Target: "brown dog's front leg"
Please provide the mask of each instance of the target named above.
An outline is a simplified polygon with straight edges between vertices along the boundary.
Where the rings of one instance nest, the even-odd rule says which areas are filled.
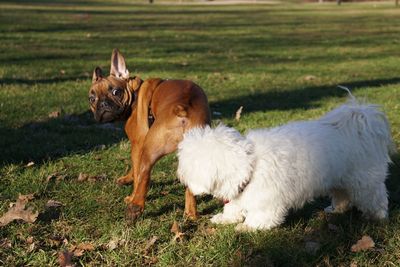
[[[189,219],[196,220],[198,216],[197,212],[196,203],[196,199],[195,197],[189,189],[190,188],[186,188],[185,195],[185,214]]]
[[[145,159],[142,163],[138,177],[137,182],[135,182],[134,189],[132,195],[125,198],[125,201],[127,204],[126,216],[128,220],[133,221],[137,219],[142,213],[144,209],[145,201],[146,196],[148,191],[151,170],[155,162],[150,162]]]

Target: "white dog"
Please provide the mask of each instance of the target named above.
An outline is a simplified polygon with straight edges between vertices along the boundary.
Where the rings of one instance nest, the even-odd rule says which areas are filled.
[[[294,122],[276,128],[252,130],[244,137],[234,129],[221,125],[213,129],[209,127],[192,129],[186,133],[178,148],[178,177],[195,195],[208,194],[230,202],[224,206],[223,212],[214,216],[211,220],[215,223],[238,223],[236,230],[269,229],[282,223],[290,208],[300,208],[307,202],[318,196],[330,195],[332,199],[331,211],[336,212],[343,212],[353,204],[367,216],[376,219],[388,218],[388,200],[385,182],[390,161],[389,154],[394,148],[387,119],[377,106],[359,104],[353,99],[347,103],[333,110],[318,120]]]

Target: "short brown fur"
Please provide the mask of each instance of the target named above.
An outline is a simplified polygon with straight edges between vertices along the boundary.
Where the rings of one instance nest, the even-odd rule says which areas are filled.
[[[151,170],[156,162],[162,157],[176,150],[178,143],[182,140],[184,132],[193,127],[210,124],[210,112],[206,95],[200,87],[191,81],[183,80],[173,80],[151,79],[143,81],[138,77],[130,78],[125,66],[125,60],[118,50],[114,50],[112,55],[110,76],[103,78],[100,68],[96,68],[93,74],[93,82],[89,92],[90,107],[97,121],[104,122],[122,120],[126,121],[125,131],[131,143],[131,151],[132,167],[128,173],[117,180],[118,185],[134,183],[134,189],[131,195],[126,197],[124,201],[128,204],[127,213],[128,219],[134,220],[144,211],[145,201],[148,190]],[[185,199],[185,214],[191,218],[197,218],[196,201],[192,193],[186,188]],[[154,123],[149,126],[149,115],[154,116]]]

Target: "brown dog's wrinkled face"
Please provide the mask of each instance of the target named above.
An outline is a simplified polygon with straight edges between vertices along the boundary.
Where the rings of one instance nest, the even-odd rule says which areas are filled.
[[[98,67],[94,70],[91,87],[89,91],[89,100],[90,108],[94,115],[96,121],[104,123],[124,119],[128,114],[130,105],[133,97],[131,93],[127,88],[127,84],[129,79],[129,73],[125,65],[125,61],[122,55],[115,48],[112,54],[110,76],[106,77],[103,77],[102,70]]]
[[[106,77],[108,78],[103,78],[92,84],[89,93],[89,99],[90,107],[94,115],[95,120],[102,123],[115,121],[118,120],[123,119],[125,110],[129,104],[127,95],[129,92],[126,87],[126,83],[124,80],[118,79],[112,76]]]

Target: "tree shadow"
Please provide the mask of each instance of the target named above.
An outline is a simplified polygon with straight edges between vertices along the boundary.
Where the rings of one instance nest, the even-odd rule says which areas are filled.
[[[94,120],[90,111],[79,114],[66,115],[44,121],[28,123],[18,128],[10,128],[0,127],[0,148],[2,152],[0,155],[0,166],[12,163],[26,163],[32,161],[39,163],[49,160],[53,160],[68,155],[87,152],[96,149],[103,149],[107,146],[111,145],[120,141],[124,138],[125,134],[120,124],[98,124]]]
[[[346,91],[338,88],[334,85],[324,85],[320,86],[313,86],[291,90],[271,91],[244,95],[220,101],[215,101],[210,103],[212,110],[220,112],[222,118],[229,118],[240,106],[244,107],[247,113],[262,111],[276,110],[308,109],[317,107],[316,101],[329,97],[343,97],[349,94]],[[386,79],[366,80],[350,82],[343,81],[338,84],[349,88],[352,92],[364,89],[368,87],[377,87],[392,84],[400,83],[400,77]]]

